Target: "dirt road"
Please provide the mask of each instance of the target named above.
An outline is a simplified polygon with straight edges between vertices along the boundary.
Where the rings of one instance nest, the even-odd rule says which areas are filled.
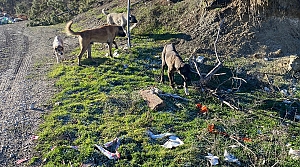
[[[55,35],[58,31],[54,28],[48,27],[27,27],[25,21],[13,24],[5,25],[0,25],[0,166],[25,166],[25,164],[17,165],[17,161],[25,158],[29,159],[32,158],[33,150],[36,141],[31,140],[31,136],[35,135],[37,129],[42,120],[42,116],[48,112],[46,103],[55,92],[54,81],[46,77],[47,73],[55,61],[52,50],[52,42]]]

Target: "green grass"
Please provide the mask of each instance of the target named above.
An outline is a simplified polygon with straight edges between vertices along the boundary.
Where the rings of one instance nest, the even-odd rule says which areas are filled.
[[[299,166],[299,160],[294,160],[290,158],[286,144],[291,143],[293,149],[300,149],[299,124],[291,119],[282,116],[285,112],[292,111],[297,104],[286,105],[282,103],[284,97],[280,94],[263,92],[259,85],[254,88],[254,83],[242,84],[240,91],[224,94],[230,103],[240,107],[243,111],[232,110],[207,92],[203,92],[197,88],[190,86],[191,95],[186,97],[182,89],[172,90],[167,84],[159,84],[160,68],[160,58],[156,57],[161,53],[162,47],[171,37],[166,40],[153,37],[135,35],[132,42],[136,45],[127,51],[119,50],[120,56],[116,58],[105,57],[107,50],[99,50],[100,45],[93,45],[93,61],[83,58],[81,67],[71,62],[63,65],[55,65],[48,77],[57,79],[56,85],[61,91],[50,101],[53,106],[52,112],[45,116],[45,121],[40,127],[38,134],[40,136],[37,149],[42,154],[29,162],[33,163],[36,161],[45,159],[44,166],[78,166],[82,163],[95,162],[100,166],[210,166],[208,161],[204,156],[211,153],[219,157],[221,166],[235,166],[231,163],[225,162],[223,155],[225,149],[236,156],[241,162],[242,166],[272,166],[278,162],[278,166]],[[147,103],[139,96],[139,91],[151,87],[156,87],[165,92],[176,94],[189,99],[188,101],[162,97],[168,105],[160,111],[153,111],[148,108]],[[119,150],[122,159],[116,160],[110,160],[101,153],[94,149],[94,144],[101,145],[117,137],[121,138],[121,144]],[[185,144],[173,149],[167,149],[161,146],[165,142],[166,138],[156,140],[150,139],[146,132],[149,128],[155,134],[170,132],[175,133]],[[226,72],[227,76],[217,77],[212,80],[210,86],[218,85],[231,76],[231,71],[246,63],[244,59],[227,62],[222,70]],[[209,133],[208,128],[209,124],[214,124],[217,130],[233,136],[239,142],[219,133],[215,134]],[[232,79],[219,87],[217,91],[237,88]],[[195,106],[198,102],[209,107],[209,113],[201,114]],[[228,146],[240,144],[246,147],[231,148]],[[177,74],[175,78],[177,83],[181,83],[181,79]],[[299,85],[294,97],[299,98]],[[251,142],[244,142],[243,137],[250,138]],[[164,34],[164,30],[157,30],[156,34]],[[79,146],[78,150],[70,148],[70,146]],[[75,55],[79,52],[78,48],[73,51]],[[198,76],[193,76],[195,81]]]
[[[268,94],[260,91],[250,92],[236,92],[234,98],[240,98],[240,106],[248,109],[244,111],[235,111],[224,105],[218,100],[207,93],[196,89],[190,89],[191,95],[187,97],[190,101],[183,101],[170,98],[163,98],[167,103],[167,107],[160,111],[153,111],[148,108],[146,103],[139,95],[139,90],[154,86],[168,93],[176,93],[185,98],[183,90],[171,90],[167,84],[158,83],[160,71],[159,66],[160,60],[154,56],[161,54],[162,43],[144,38],[137,38],[133,40],[137,45],[128,51],[119,51],[120,55],[118,58],[105,58],[105,51],[99,51],[96,45],[93,49],[93,61],[83,59],[84,67],[80,67],[70,62],[64,65],[56,65],[50,73],[48,77],[57,79],[56,85],[61,91],[52,100],[52,104],[60,103],[60,105],[54,105],[52,112],[45,116],[45,121],[41,126],[39,132],[39,140],[37,150],[42,152],[40,159],[46,159],[45,166],[79,166],[93,158],[101,166],[209,166],[208,160],[203,157],[210,153],[220,157],[221,167],[230,165],[225,161],[223,155],[225,148],[242,162],[242,166],[271,166],[277,163],[281,166],[297,166],[299,161],[291,159],[288,155],[287,143],[291,143],[294,150],[300,147],[299,128],[298,123],[286,124],[279,119],[280,112],[271,108],[281,96],[273,94]],[[110,160],[93,148],[94,143],[100,145],[112,140],[117,137],[121,138],[121,145],[119,149],[122,158],[118,161]],[[171,150],[161,146],[167,139],[151,140],[146,133],[149,128],[156,134],[168,132],[174,132],[185,144]],[[241,147],[230,149],[229,145],[239,145],[236,141],[221,134],[215,134],[209,133],[207,128],[209,124],[214,124],[219,131],[223,131],[239,139],[245,137],[250,138],[251,142],[238,141],[249,149]],[[208,106],[209,110],[208,114],[202,114],[194,107],[197,102]],[[258,104],[263,99],[270,99],[266,104]],[[68,146],[79,146],[78,150],[73,149]],[[181,81],[177,75],[177,82]],[[283,104],[278,102],[279,106]]]

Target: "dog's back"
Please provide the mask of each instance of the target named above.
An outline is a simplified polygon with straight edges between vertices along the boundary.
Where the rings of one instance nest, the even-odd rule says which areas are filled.
[[[107,24],[113,25],[117,25],[124,26],[126,25],[122,25],[126,23],[126,18],[124,17],[125,13],[108,13],[104,10],[106,9],[102,9],[102,13],[107,16]]]
[[[162,60],[164,60],[167,65],[167,66],[171,68],[172,67],[176,69],[177,71],[184,63],[182,59],[179,55],[175,48],[174,44],[167,44],[169,45],[165,45],[165,46],[162,53]]]
[[[122,26],[125,30],[125,26],[127,25],[127,14],[126,12],[122,13],[108,13],[104,10],[106,9],[102,9],[102,13],[107,16],[107,24],[117,25]],[[129,18],[130,23],[134,23],[134,25],[130,27],[130,29],[134,28],[136,25],[138,21],[137,20],[135,16],[134,15],[130,15]]]
[[[53,47],[54,49],[58,47],[59,46],[63,47],[63,41],[61,37],[60,36],[56,36],[54,39],[53,43]]]

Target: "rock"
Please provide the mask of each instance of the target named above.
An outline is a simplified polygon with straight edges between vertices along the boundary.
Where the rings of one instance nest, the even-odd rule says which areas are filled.
[[[268,55],[269,59],[270,57],[275,58],[283,56],[283,53],[281,49],[276,50],[278,51],[270,52]]]
[[[289,70],[296,72],[300,71],[300,57],[296,56],[290,56]]]
[[[163,108],[164,106],[165,108],[165,103],[160,97],[155,94],[154,95],[152,90],[141,90],[140,93],[142,97],[145,101],[147,101],[148,106],[153,110],[159,110]]]

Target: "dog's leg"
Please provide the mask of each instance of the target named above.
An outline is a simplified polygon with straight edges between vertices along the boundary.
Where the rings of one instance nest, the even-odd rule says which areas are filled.
[[[89,45],[85,45],[87,46],[82,46],[81,49],[81,51],[77,57],[78,57],[78,65],[81,66],[81,63],[80,63],[82,56],[88,48]]]
[[[55,54],[56,58],[58,64],[60,61],[59,60],[59,56],[56,52]]]
[[[107,45],[108,43],[109,55],[111,57],[113,57],[111,52],[112,48],[112,42],[108,42]]]
[[[91,59],[92,58],[91,54],[91,50],[92,44],[89,44],[87,51],[87,58]]]
[[[174,75],[174,71],[172,71],[171,74],[171,87],[174,88],[175,88],[175,84],[174,77],[175,73]]]
[[[165,66],[166,65],[162,64],[161,69],[161,77],[160,82],[163,83],[164,83],[164,70]]]
[[[165,63],[164,59],[162,59],[161,72],[161,78],[160,82],[163,83],[164,83],[164,73]]]
[[[173,90],[175,88],[174,81],[174,71],[169,69],[168,70],[168,76],[170,85]]]
[[[114,41],[113,40],[113,44],[114,44],[116,49],[118,49],[117,43]]]
[[[184,90],[186,95],[189,95],[187,84],[187,82],[188,81],[184,80],[184,86],[183,84]]]

